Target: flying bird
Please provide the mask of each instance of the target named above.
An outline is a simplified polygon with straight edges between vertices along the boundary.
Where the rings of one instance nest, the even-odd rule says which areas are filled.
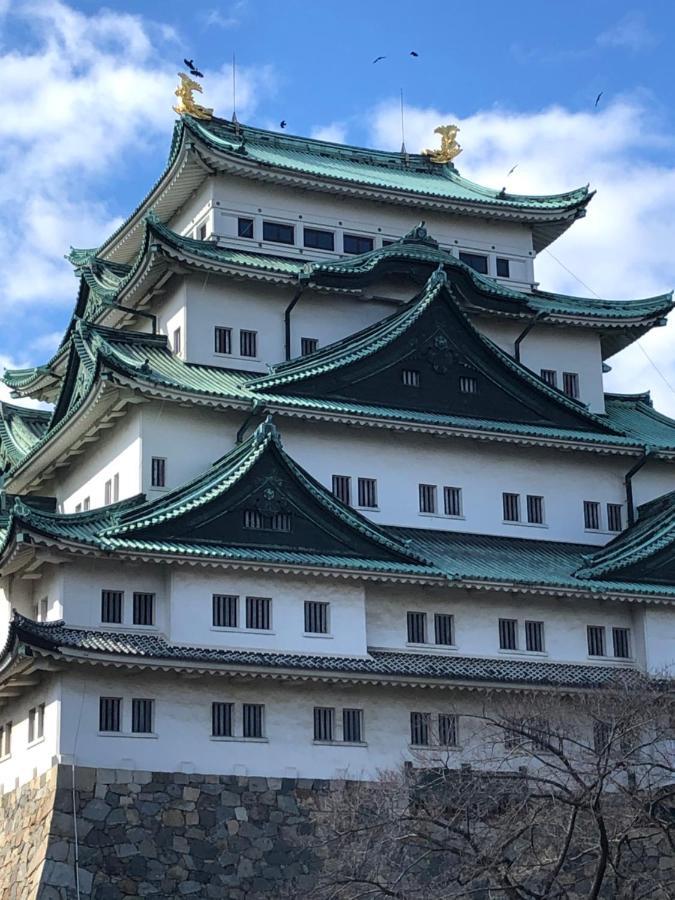
[[[379,56],[373,60],[373,64],[374,64],[384,59],[386,59],[386,56]]]
[[[184,57],[184,63],[189,68],[190,74],[197,77],[202,78],[204,77],[202,72],[196,68],[194,64],[194,60],[190,60]]]
[[[604,91],[602,91],[597,95],[594,106],[595,106],[596,109],[598,105],[600,100],[603,95]]]
[[[184,58],[184,63],[190,70],[194,69],[194,62],[193,60],[189,60],[186,58]]]
[[[418,57],[419,55],[419,53],[413,50],[414,51],[410,51],[410,56],[414,57]]]
[[[518,166],[520,164],[515,164],[509,171],[507,174],[507,177],[509,177],[515,170]]]
[[[287,125],[287,124],[286,120],[281,120],[280,124],[280,128],[285,129]]]

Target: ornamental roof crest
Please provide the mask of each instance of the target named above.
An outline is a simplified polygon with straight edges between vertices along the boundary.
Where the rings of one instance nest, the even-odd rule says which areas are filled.
[[[438,164],[444,164],[450,162],[463,151],[456,139],[457,134],[460,130],[458,126],[453,124],[438,126],[433,133],[441,135],[441,145],[440,149],[426,149],[422,151],[422,155],[427,156],[431,162]]]
[[[187,74],[178,72],[180,83],[174,93],[179,99],[177,105],[172,107],[175,112],[179,115],[189,115],[194,118],[209,120],[213,117],[213,109],[202,106],[194,101],[193,92],[203,93],[203,89],[201,85]]]

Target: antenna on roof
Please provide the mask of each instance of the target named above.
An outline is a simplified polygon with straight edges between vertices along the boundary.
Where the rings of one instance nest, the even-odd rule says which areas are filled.
[[[400,90],[400,101],[401,123],[401,134],[402,140],[401,149],[401,153],[407,160],[407,152],[405,144],[404,116],[404,108],[403,91],[402,87]]]
[[[235,132],[239,134],[239,125],[236,113],[236,58],[235,53],[233,50],[232,59],[232,82],[233,104],[232,121],[235,127]]]

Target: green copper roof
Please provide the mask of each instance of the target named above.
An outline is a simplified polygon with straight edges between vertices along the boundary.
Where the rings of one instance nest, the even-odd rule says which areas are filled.
[[[43,437],[47,430],[51,413],[46,410],[27,408],[3,402],[0,405],[0,471],[3,471],[19,463],[39,440]]]

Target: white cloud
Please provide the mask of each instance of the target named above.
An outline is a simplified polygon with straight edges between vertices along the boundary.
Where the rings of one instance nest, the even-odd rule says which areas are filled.
[[[344,123],[334,122],[324,126],[318,126],[312,129],[310,133],[311,138],[324,141],[339,143],[345,143],[346,138],[347,128]]]
[[[628,299],[662,293],[675,286],[675,258],[671,250],[675,225],[675,165],[656,160],[671,156],[675,135],[662,131],[662,124],[642,99],[622,98],[595,113],[577,113],[558,106],[526,114],[497,109],[460,119],[452,110],[406,108],[406,139],[411,151],[439,145],[433,130],[441,122],[458,122],[462,128],[458,138],[465,149],[455,162],[463,175],[482,184],[524,193],[549,193],[571,189],[589,181],[598,193],[589,205],[588,216],[577,223],[551,247],[551,252],[596,293],[607,298]],[[611,360],[614,370],[606,379],[607,389],[631,392],[651,389],[657,407],[675,416],[675,395],[636,345]],[[675,314],[668,328],[656,328],[640,341],[643,347],[675,390],[675,359],[672,354]],[[544,289],[589,296],[589,292],[545,251],[536,262],[537,277]],[[400,132],[400,107],[394,100],[377,108],[370,119],[374,144],[389,148],[397,148]],[[516,171],[507,179],[507,172],[517,163]]]
[[[597,36],[596,41],[599,46],[613,48],[626,49],[632,52],[639,52],[654,46],[658,41],[657,35],[649,29],[644,16],[641,12],[634,11],[628,13],[613,25]]]
[[[241,24],[242,17],[245,12],[248,5],[247,0],[236,0],[230,5],[225,12],[216,8],[212,8],[203,13],[202,18],[205,25],[209,27],[218,27],[224,29],[235,28]]]

